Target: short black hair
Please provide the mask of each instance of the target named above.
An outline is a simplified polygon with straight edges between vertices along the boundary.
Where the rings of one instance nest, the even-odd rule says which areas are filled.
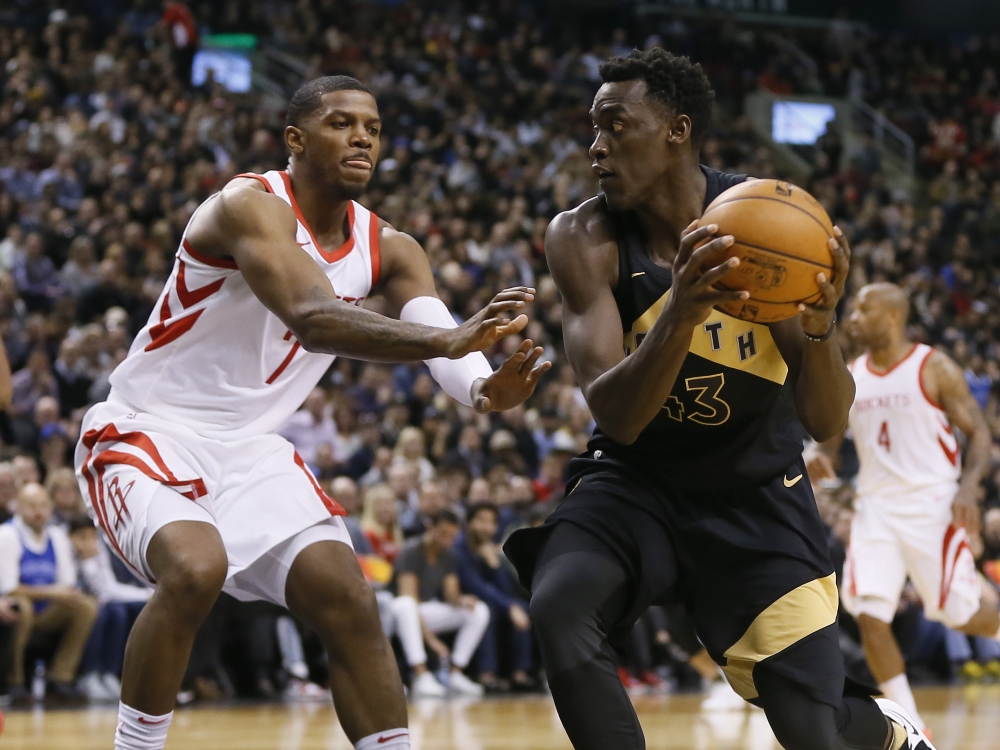
[[[309,81],[300,86],[293,95],[286,111],[286,126],[298,126],[306,118],[317,110],[321,105],[322,98],[325,94],[336,91],[362,91],[371,95],[370,88],[357,79],[349,76],[339,75],[316,78]]]
[[[649,95],[665,106],[675,115],[686,114],[692,121],[692,143],[701,143],[710,120],[715,93],[700,64],[693,63],[687,56],[676,56],[660,47],[654,47],[643,51],[634,49],[626,56],[613,57],[603,63],[598,70],[604,83],[638,80],[645,81]]]
[[[497,505],[491,502],[485,501],[471,504],[466,513],[466,523],[471,522],[480,512],[488,512],[493,514],[495,519],[499,521],[499,509]]]
[[[447,523],[458,526],[459,524],[459,520],[457,514],[453,511],[449,509],[442,509],[428,516],[431,527],[435,527],[442,523]]]
[[[67,533],[72,534],[82,530],[96,528],[90,516],[83,514],[79,514],[69,518]]]

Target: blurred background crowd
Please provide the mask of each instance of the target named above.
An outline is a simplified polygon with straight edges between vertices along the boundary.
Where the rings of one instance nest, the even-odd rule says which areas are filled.
[[[995,388],[1000,371],[1000,38],[919,39],[884,35],[844,21],[775,31],[724,17],[664,15],[652,23],[626,9],[598,16],[549,13],[542,4],[504,0],[432,3],[415,0],[323,0],[178,3],[141,0],[10,1],[0,11],[0,330],[10,367],[9,403],[0,420],[0,520],[18,517],[0,536],[0,595],[27,585],[11,566],[56,560],[51,589],[14,611],[12,597],[0,597],[0,686],[16,698],[40,691],[72,700],[80,688],[94,700],[114,698],[127,628],[150,591],[129,579],[88,525],[71,466],[81,415],[108,394],[108,376],[153,308],[192,210],[236,173],[284,168],[283,111],[266,96],[228,92],[211,74],[199,85],[190,83],[194,53],[205,34],[253,34],[299,66],[299,79],[349,73],[373,87],[385,124],[380,162],[363,204],[422,244],[432,262],[440,295],[457,315],[467,318],[506,285],[536,286],[527,334],[555,365],[527,405],[501,414],[477,415],[444,396],[421,364],[394,367],[339,360],[283,430],[326,488],[352,515],[356,546],[406,670],[426,647],[439,670],[465,671],[490,691],[539,687],[525,601],[497,546],[513,528],[541,522],[562,496],[565,463],[585,446],[594,423],[561,348],[561,303],[542,254],[545,229],[553,216],[597,194],[589,164],[590,102],[600,82],[597,65],[609,56],[657,44],[701,62],[717,90],[716,110],[702,156],[708,166],[763,177],[785,175],[744,112],[744,97],[755,91],[854,97],[885,113],[915,143],[916,177],[910,190],[890,189],[874,146],[847,152],[834,132],[801,151],[813,170],[803,182],[849,236],[855,252],[849,291],[880,278],[904,284],[913,303],[912,336],[946,350],[961,364],[998,440],[1000,413]],[[222,597],[197,642],[182,700],[239,695],[316,697],[325,667],[319,642],[279,609]],[[622,680],[634,691],[698,686],[716,674],[676,625],[681,615],[657,610],[642,620],[622,667]],[[913,671],[931,679],[1000,677],[1000,654],[931,625],[913,608],[902,613],[897,627]],[[821,466],[815,486],[835,553],[842,557],[850,520],[852,463],[849,440],[835,477]],[[1000,448],[995,447],[995,473],[983,485],[987,519],[978,545],[985,572],[1000,583]],[[436,622],[443,637],[412,632],[414,613],[401,598],[418,601],[425,626]],[[865,668],[847,621],[844,645],[858,671]],[[413,689],[435,695],[434,679],[413,668]],[[521,343],[512,336],[490,355],[497,363]]]

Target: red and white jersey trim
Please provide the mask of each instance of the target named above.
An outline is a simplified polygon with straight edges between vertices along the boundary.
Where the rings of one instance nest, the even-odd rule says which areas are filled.
[[[306,352],[285,325],[256,298],[233,259],[206,254],[204,248],[195,248],[184,234],[177,252],[174,267],[147,324],[137,336],[125,361],[112,373],[111,384],[116,395],[137,410],[179,422],[206,436],[237,439],[272,432],[294,412],[333,362],[333,356]],[[379,219],[356,201],[347,204],[348,239],[334,250],[322,249],[302,215],[287,172],[273,171],[262,174],[238,175],[262,181],[267,190],[285,201],[297,215],[296,242],[325,272],[340,300],[360,307],[378,281],[380,270]]]
[[[850,428],[859,460],[858,491],[861,496],[896,496],[920,489],[956,485],[961,469],[959,443],[944,411],[929,396],[923,382],[923,371],[934,349],[922,344],[914,344],[909,353],[888,371],[880,372],[873,367],[867,353],[854,362],[850,368],[856,384],[856,397],[850,413]]]

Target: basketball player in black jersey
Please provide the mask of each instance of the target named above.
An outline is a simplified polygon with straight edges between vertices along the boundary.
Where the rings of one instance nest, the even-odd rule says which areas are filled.
[[[866,689],[846,680],[837,635],[837,588],[824,534],[801,455],[805,433],[822,442],[845,428],[855,389],[836,340],[835,312],[848,272],[849,247],[839,228],[830,243],[835,262],[832,278],[817,275],[823,298],[791,320],[764,326],[718,313],[716,304],[749,296],[712,286],[739,261],[724,259],[733,237],[717,235],[717,226],[695,227],[706,205],[727,188],[747,178],[700,167],[699,149],[715,96],[700,67],[658,48],[606,61],[592,111],[596,136],[590,152],[604,194],[554,218],[546,238],[546,256],[562,296],[565,349],[598,425],[587,452],[572,462],[567,498],[542,528],[515,532],[504,547],[532,594],[530,608],[554,701],[576,750],[639,750],[646,746],[636,716],[616,674],[612,646],[650,604],[674,596],[683,600],[704,645],[741,696],[762,708],[785,750],[929,750],[932,746],[895,704],[873,700]]]

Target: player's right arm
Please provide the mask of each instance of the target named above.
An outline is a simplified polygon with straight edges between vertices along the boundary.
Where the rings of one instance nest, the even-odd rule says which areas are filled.
[[[471,352],[489,348],[501,338],[522,329],[527,320],[511,321],[511,313],[524,306],[525,293],[509,290],[498,295],[491,304],[463,325],[450,330],[394,320],[337,299],[330,280],[318,265],[296,242],[296,219],[291,207],[280,198],[258,188],[256,180],[234,180],[214,199],[202,206],[188,231],[188,240],[203,254],[232,257],[257,298],[283,322],[306,350],[340,355],[363,360],[387,362],[414,361],[438,357],[459,358]]]
[[[596,421],[602,431],[620,444],[631,444],[659,412],[668,397],[690,346],[694,327],[706,319],[715,304],[744,297],[744,292],[722,292],[710,286],[739,262],[736,258],[712,267],[712,263],[732,242],[732,237],[714,237],[716,225],[696,229],[694,223],[685,230],[674,266],[674,282],[668,304],[632,356],[624,357],[622,324],[613,293],[618,273],[618,248],[606,216],[594,201],[555,217],[546,234],[546,255],[551,273],[563,297],[563,326],[565,351]]]

